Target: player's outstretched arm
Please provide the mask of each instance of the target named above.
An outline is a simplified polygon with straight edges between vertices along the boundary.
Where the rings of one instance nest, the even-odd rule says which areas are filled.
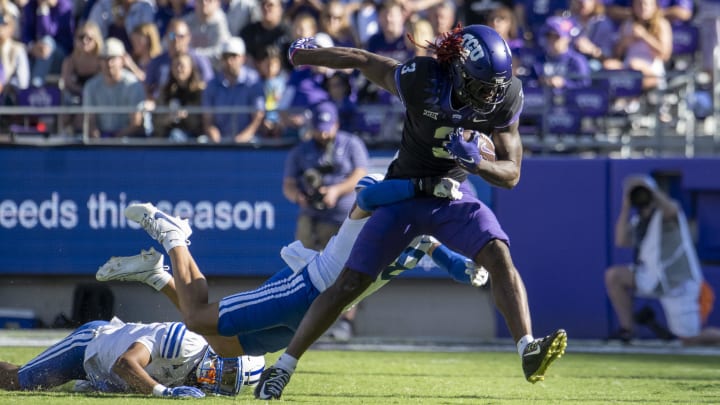
[[[365,211],[370,212],[381,206],[390,204],[418,196],[432,196],[454,200],[462,198],[462,193],[459,189],[459,182],[449,178],[433,177],[425,178],[401,179],[393,179],[385,180],[379,183],[368,186],[358,193],[356,200],[358,207]]]
[[[318,48],[313,42],[308,46],[308,38],[302,38],[295,41],[291,46],[289,52],[290,62],[296,66],[307,65],[322,66],[335,69],[357,69],[372,82],[397,96],[394,73],[400,62],[394,59],[382,56],[357,48],[336,47],[326,48]]]

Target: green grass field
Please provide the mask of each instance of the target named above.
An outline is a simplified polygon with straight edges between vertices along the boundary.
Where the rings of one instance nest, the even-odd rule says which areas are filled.
[[[282,401],[312,404],[686,404],[720,404],[720,356],[594,354],[568,353],[551,367],[546,380],[533,385],[524,381],[518,356],[513,353],[458,353],[325,351],[313,350],[306,354],[283,396]],[[64,405],[109,403],[132,404],[167,403],[167,400],[134,395],[74,394],[61,390],[52,392],[0,392],[0,404],[57,404]],[[0,359],[22,364],[40,352],[42,348],[0,347]],[[236,398],[208,397],[202,403],[256,403],[249,389]],[[276,359],[276,354],[267,356],[269,365]]]

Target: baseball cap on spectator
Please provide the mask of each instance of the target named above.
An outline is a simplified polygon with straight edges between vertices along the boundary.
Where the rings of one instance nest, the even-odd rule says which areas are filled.
[[[106,40],[102,51],[100,56],[104,58],[121,57],[125,54],[125,48],[123,44],[119,39],[110,37]]]
[[[572,37],[575,33],[576,29],[573,21],[567,18],[556,16],[554,16],[547,19],[546,22],[544,32],[545,35],[552,32],[555,33],[561,37],[568,38]]]
[[[335,129],[335,127],[338,122],[338,110],[335,104],[329,101],[325,101],[317,104],[311,107],[312,119],[312,124],[313,128],[321,132],[329,132]]]
[[[239,37],[232,37],[222,44],[221,49],[221,54],[245,55],[246,51],[245,42]]]

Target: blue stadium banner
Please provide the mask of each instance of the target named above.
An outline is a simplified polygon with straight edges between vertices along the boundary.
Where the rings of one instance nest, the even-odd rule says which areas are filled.
[[[129,223],[122,214],[129,203],[150,201],[163,210],[190,220],[193,230],[191,250],[204,274],[223,276],[268,276],[285,266],[279,256],[280,248],[293,240],[297,208],[283,197],[281,188],[286,149],[135,147],[70,147],[56,148],[8,147],[0,150],[0,274],[69,275],[91,275],[111,256],[133,255],[152,246],[163,249],[134,223]],[[372,152],[371,171],[385,171],[394,151]],[[480,180],[474,183],[481,198],[490,201],[490,188]],[[430,265],[422,271],[412,272],[417,276],[444,276]]]

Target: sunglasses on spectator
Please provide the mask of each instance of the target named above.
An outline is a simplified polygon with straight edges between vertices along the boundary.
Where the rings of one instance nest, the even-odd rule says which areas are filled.
[[[76,39],[82,41],[86,40],[90,40],[94,39],[89,35],[84,33],[82,34],[77,35]]]

